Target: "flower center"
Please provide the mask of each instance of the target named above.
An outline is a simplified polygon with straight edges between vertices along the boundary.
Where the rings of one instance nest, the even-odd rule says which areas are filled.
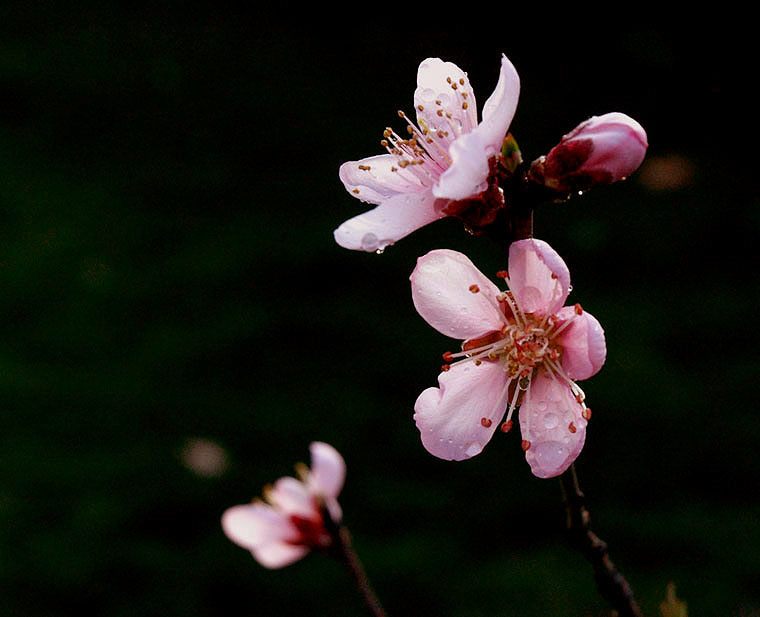
[[[481,418],[481,424],[487,428],[491,426],[493,417],[503,412],[507,400],[511,399],[506,419],[501,428],[503,432],[508,432],[512,427],[511,416],[520,399],[520,395],[527,390],[536,371],[542,369],[554,378],[567,383],[576,399],[583,407],[585,418],[587,409],[584,403],[585,395],[579,386],[567,376],[560,363],[563,349],[557,338],[583,312],[580,305],[576,303],[573,315],[567,319],[560,319],[557,315],[525,313],[519,306],[512,292],[508,290],[497,295],[493,301],[495,307],[503,317],[504,324],[501,330],[491,332],[481,337],[464,341],[460,353],[445,352],[442,357],[446,363],[442,367],[442,371],[449,371],[453,363],[473,362],[479,366],[483,361],[500,363],[508,377],[495,409],[487,416]],[[478,285],[473,284],[469,288],[470,293],[481,293]],[[509,277],[505,270],[497,274],[507,282]]]

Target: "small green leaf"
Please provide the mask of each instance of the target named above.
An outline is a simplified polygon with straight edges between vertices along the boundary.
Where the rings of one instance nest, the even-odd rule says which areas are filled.
[[[510,173],[514,173],[517,168],[522,162],[522,156],[518,145],[511,133],[508,133],[504,139],[501,150],[501,154],[505,169]]]

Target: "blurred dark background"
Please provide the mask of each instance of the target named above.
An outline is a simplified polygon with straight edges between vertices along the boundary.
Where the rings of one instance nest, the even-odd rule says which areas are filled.
[[[562,253],[573,275],[574,295],[606,328],[609,352],[605,369],[584,385],[594,416],[577,466],[596,530],[631,583],[646,614],[654,616],[671,580],[694,616],[760,614],[759,423],[757,397],[757,238],[760,221],[754,100],[746,94],[756,54],[740,31],[626,26],[570,20],[552,27],[508,14],[481,14],[476,28],[456,18],[434,25],[413,18],[414,7],[365,19],[349,12],[347,24],[321,14],[242,12],[172,3],[134,11],[107,2],[87,9],[55,4],[0,6],[0,614],[30,616],[359,615],[364,608],[340,566],[317,554],[281,571],[267,571],[222,535],[218,519],[226,507],[247,501],[307,456],[311,440],[326,440],[342,452],[350,469],[341,501],[359,553],[390,616],[599,615],[604,610],[586,561],[567,546],[559,483],[532,477],[515,433],[496,436],[481,455],[463,464],[439,461],[422,449],[411,411],[419,391],[436,383],[441,355],[452,344],[425,324],[412,307],[407,280],[418,256],[441,246],[465,251],[485,273],[505,267],[505,248],[464,234],[460,223],[446,218],[377,255],[343,251],[332,239],[333,228],[365,207],[345,192],[336,174],[341,162],[378,153],[383,127],[400,127],[396,109],[411,111],[417,64],[428,55],[451,60],[468,72],[481,108],[497,81],[500,53],[507,53],[521,75],[522,92],[512,130],[528,160],[543,154],[579,122],[594,114],[620,110],[639,120],[650,135],[647,162],[629,181],[536,212],[535,232]]]

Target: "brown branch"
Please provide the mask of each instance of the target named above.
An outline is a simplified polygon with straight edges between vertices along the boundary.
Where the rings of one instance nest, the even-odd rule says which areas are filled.
[[[370,583],[362,564],[352,546],[350,533],[344,525],[334,522],[325,509],[325,526],[333,540],[332,545],[328,548],[327,553],[342,563],[349,571],[359,591],[363,598],[371,617],[387,617]]]
[[[594,575],[600,595],[615,609],[614,615],[621,617],[643,617],[640,609],[634,598],[632,589],[621,573],[609,558],[607,544],[589,529],[590,515],[585,506],[585,497],[579,486],[575,468],[572,464],[570,468],[560,476],[567,516],[567,528],[572,546],[580,550],[593,567]]]

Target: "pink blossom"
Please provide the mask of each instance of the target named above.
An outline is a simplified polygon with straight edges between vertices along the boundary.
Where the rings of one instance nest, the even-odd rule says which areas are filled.
[[[533,164],[531,174],[551,189],[562,192],[585,190],[594,186],[608,184],[624,179],[638,169],[644,158],[648,145],[646,133],[639,123],[623,113],[614,112],[591,118],[582,123],[565,136],[547,155]]]
[[[325,525],[325,512],[335,524],[340,522],[343,513],[336,499],[344,483],[346,469],[343,458],[332,446],[321,442],[313,442],[310,447],[312,466],[310,470],[304,466],[297,467],[300,479],[282,477],[264,491],[265,502],[256,498],[252,503],[234,506],[226,510],[222,517],[222,527],[228,538],[240,546],[251,551],[256,560],[267,568],[278,568],[291,564],[307,554],[312,548],[323,549],[332,544],[333,538]]]
[[[502,56],[501,69],[496,88],[483,107],[482,121],[478,124],[475,96],[466,73],[454,64],[437,58],[427,58],[419,66],[414,101],[418,123],[414,123],[402,112],[398,113],[408,124],[409,139],[405,139],[387,127],[381,143],[389,153],[344,163],[338,175],[351,195],[376,207],[343,223],[334,233],[337,244],[349,249],[369,251],[380,250],[425,225],[446,216],[460,214],[470,200],[482,202],[477,205],[487,211],[503,206],[503,196],[491,177],[491,167],[500,150],[516,109],[519,92],[519,79],[516,71],[506,56]]]
[[[603,330],[597,320],[578,305],[562,307],[570,291],[570,274],[563,260],[547,243],[536,239],[515,241],[509,248],[508,271],[498,273],[507,283],[508,291],[501,291],[462,254],[451,250],[435,250],[420,258],[411,277],[414,305],[422,317],[441,333],[463,341],[461,353],[446,352],[438,387],[427,388],[416,400],[414,417],[424,446],[432,454],[445,460],[463,460],[479,454],[498,428],[507,433],[512,426],[511,416],[518,405],[523,449],[533,474],[543,478],[557,476],[567,469],[582,450],[590,411],[584,403],[585,395],[575,381],[593,376],[605,362],[606,348]]]

